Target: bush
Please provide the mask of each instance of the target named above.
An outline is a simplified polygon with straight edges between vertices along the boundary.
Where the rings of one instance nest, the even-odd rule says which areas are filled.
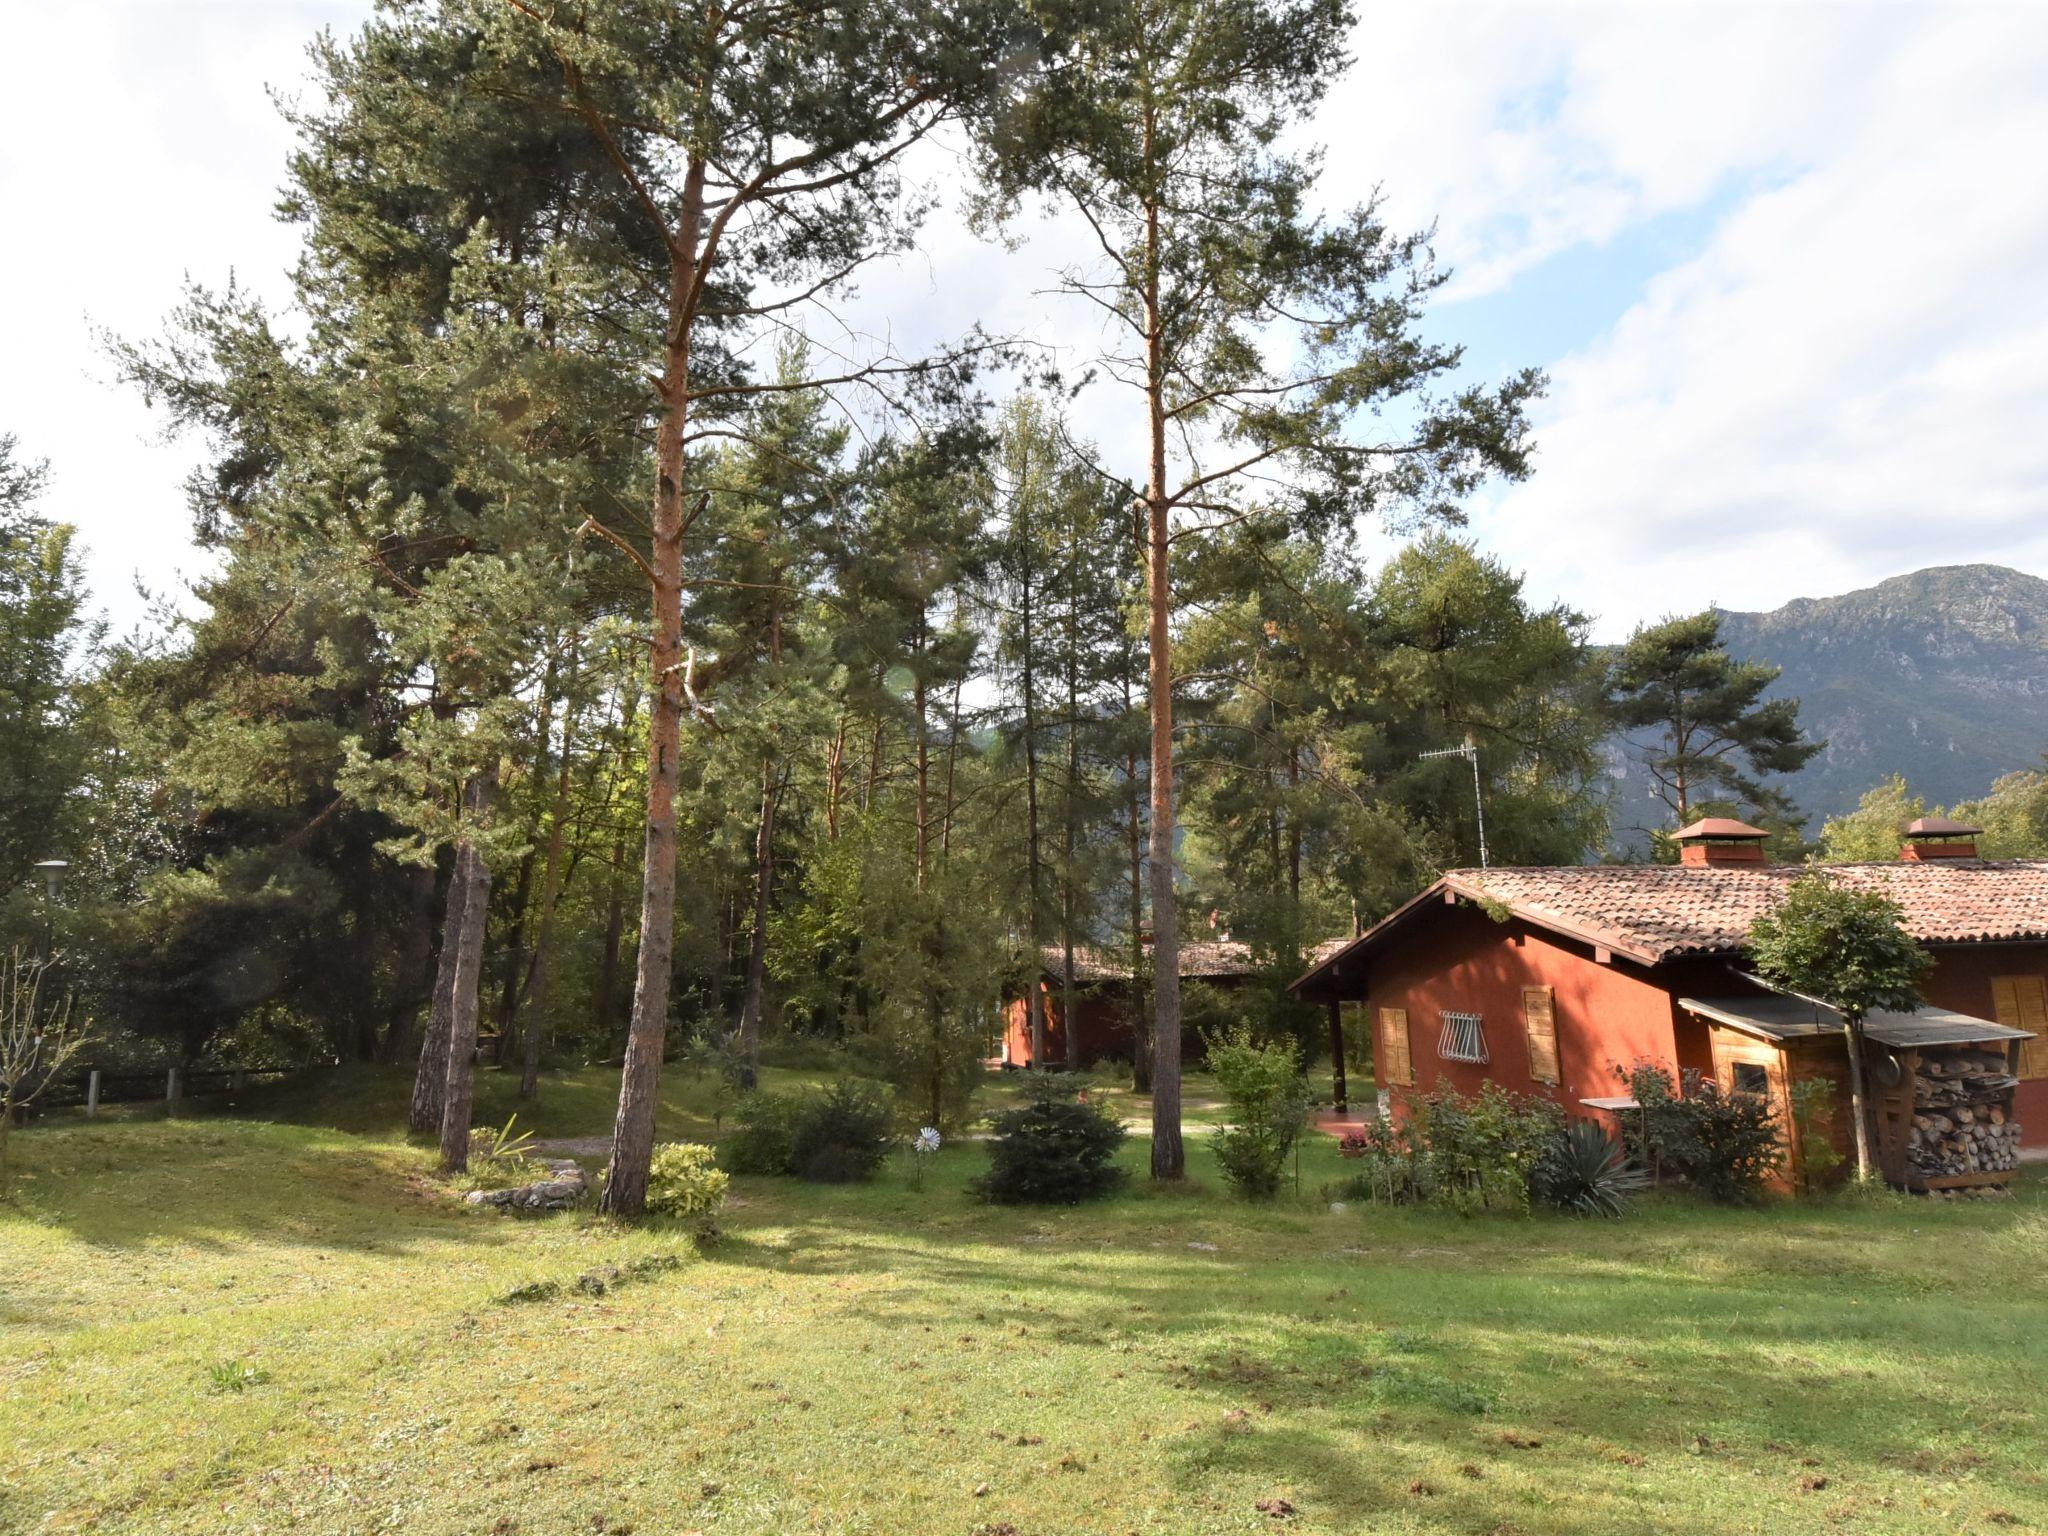
[[[1112,1162],[1127,1134],[1118,1116],[1101,1104],[1081,1101],[1071,1084],[1034,1075],[1028,1104],[995,1116],[989,1171],[974,1187],[984,1199],[1003,1204],[1072,1204],[1106,1194],[1120,1182],[1123,1174]]]
[[[752,1094],[741,1101],[736,1111],[737,1129],[719,1148],[723,1167],[738,1173],[792,1175],[818,1182],[856,1182],[871,1177],[891,1147],[893,1115],[887,1094],[878,1084],[850,1078],[792,1095]]]
[[[1241,1028],[1208,1041],[1207,1063],[1230,1105],[1232,1123],[1218,1131],[1214,1140],[1219,1163],[1225,1176],[1240,1192],[1253,1199],[1270,1199],[1278,1190],[1289,1154],[1299,1137],[1307,1116],[1308,1094],[1295,1051],[1290,1045],[1259,1045]]]
[[[1525,1211],[1529,1205],[1529,1175],[1563,1129],[1563,1111],[1550,1099],[1514,1094],[1488,1082],[1478,1096],[1467,1098],[1450,1089],[1409,1097],[1410,1127],[1421,1161],[1425,1197],[1460,1211],[1497,1210]]]
[[[651,1163],[645,1207],[654,1214],[675,1217],[713,1218],[724,1206],[730,1176],[715,1164],[713,1148],[693,1143],[667,1143],[656,1148]]]
[[[1768,1179],[1781,1164],[1783,1155],[1776,1113],[1765,1098],[1751,1094],[1724,1094],[1716,1083],[1691,1068],[1681,1074],[1682,1093],[1674,1093],[1669,1075],[1656,1065],[1641,1065],[1624,1074],[1641,1111],[1623,1115],[1625,1134],[1631,1138],[1631,1151],[1654,1172],[1669,1169],[1711,1199],[1729,1204],[1759,1199]]]
[[[1624,1214],[1630,1199],[1650,1184],[1647,1173],[1631,1162],[1623,1145],[1592,1120],[1576,1120],[1566,1127],[1537,1159],[1529,1180],[1534,1197],[1561,1210],[1616,1218]]]
[[[1340,1144],[1340,1153],[1359,1164],[1359,1171],[1330,1192],[1339,1196],[1390,1204],[1431,1203],[1466,1213],[1528,1210],[1531,1176],[1564,1131],[1563,1111],[1546,1098],[1514,1095],[1488,1083],[1478,1096],[1468,1098],[1451,1089],[1407,1095],[1405,1120],[1376,1119]]]
[[[792,1129],[791,1170],[800,1177],[817,1182],[857,1182],[872,1176],[892,1146],[893,1113],[888,1093],[878,1085],[862,1079],[841,1078],[825,1088],[800,1095]]]
[[[797,1102],[792,1096],[755,1092],[741,1099],[734,1113],[736,1129],[719,1144],[718,1155],[721,1166],[733,1173],[749,1175],[782,1175],[792,1173],[792,1150]]]

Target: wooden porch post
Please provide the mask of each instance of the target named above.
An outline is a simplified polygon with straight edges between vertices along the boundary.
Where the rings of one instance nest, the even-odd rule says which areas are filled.
[[[1348,1110],[1343,1026],[1340,1001],[1332,997],[1327,1003],[1333,1087],[1334,1109],[1341,1114]]]

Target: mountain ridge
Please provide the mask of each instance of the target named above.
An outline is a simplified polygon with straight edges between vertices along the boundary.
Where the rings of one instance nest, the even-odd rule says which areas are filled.
[[[1764,612],[1721,609],[1723,643],[1733,655],[1783,668],[1771,694],[1798,698],[1804,731],[1829,744],[1806,768],[1783,781],[1810,819],[1809,834],[1826,817],[1853,808],[1862,793],[1890,773],[1901,773],[1929,802],[1946,804],[1980,795],[2002,774],[2037,765],[2048,746],[2048,579],[1998,564],[1975,563],[1926,567],[1836,596],[1798,599]]]

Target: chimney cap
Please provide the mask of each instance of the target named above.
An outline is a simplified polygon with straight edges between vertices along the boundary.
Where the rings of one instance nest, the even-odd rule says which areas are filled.
[[[1695,821],[1673,835],[1676,841],[1762,841],[1770,837],[1768,832],[1731,818],[1719,817],[1707,817]]]
[[[1982,834],[1982,828],[1941,816],[1929,816],[1916,819],[1905,828],[1905,835],[1909,838],[1974,837]]]

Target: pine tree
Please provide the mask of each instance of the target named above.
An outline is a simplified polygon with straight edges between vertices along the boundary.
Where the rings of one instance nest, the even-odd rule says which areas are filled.
[[[34,508],[47,480],[46,466],[21,460],[16,437],[0,433],[0,741],[0,897],[21,887],[38,861],[78,850],[67,845],[81,832],[74,792],[88,772],[91,737],[80,714],[74,681],[102,635],[88,613],[85,580],[73,528],[41,517]]]
[[[1131,5],[1061,13],[1020,108],[1002,119],[984,154],[990,213],[1001,213],[1028,189],[1040,189],[1074,210],[1098,240],[1100,261],[1065,275],[1067,289],[1102,312],[1120,339],[1100,367],[1142,401],[1146,424],[1141,488],[1148,587],[1150,870],[1154,960],[1153,1176],[1182,1175],[1173,638],[1175,549],[1255,514],[1260,497],[1304,528],[1327,530],[1364,515],[1415,511],[1444,516],[1484,471],[1525,472],[1522,407],[1540,383],[1534,373],[1439,401],[1428,388],[1458,365],[1458,354],[1415,334],[1422,302],[1439,281],[1422,238],[1391,235],[1370,206],[1327,218],[1310,212],[1316,162],[1281,149],[1285,131],[1302,122],[1340,70],[1352,16],[1341,0],[1143,0]]]
[[[922,205],[895,197],[895,164],[993,80],[992,14],[968,0],[907,5],[861,0],[817,0],[769,10],[637,0],[577,12],[474,0],[450,0],[441,9],[450,25],[478,39],[474,88],[526,101],[539,116],[581,124],[609,164],[610,223],[635,234],[620,254],[660,305],[640,318],[655,351],[653,487],[645,548],[593,512],[590,520],[637,566],[648,585],[650,607],[648,777],[640,941],[633,1016],[602,1206],[614,1215],[637,1216],[644,1202],[667,1017],[676,910],[676,842],[682,723],[696,691],[693,659],[684,650],[685,541],[706,503],[690,451],[723,431],[720,421],[746,399],[803,388],[910,381],[943,388],[953,375],[926,360],[872,359],[797,381],[751,379],[732,344],[765,315],[794,324],[806,303],[839,289],[859,266],[902,245]],[[556,83],[536,92],[531,75],[551,65]],[[645,376],[637,362],[622,377]]]
[[[1749,814],[1780,822],[1798,819],[1784,792],[1765,782],[1765,775],[1796,772],[1826,745],[1805,740],[1798,723],[1798,700],[1762,697],[1781,671],[1764,663],[1737,661],[1720,644],[1720,614],[1711,610],[1638,628],[1615,657],[1608,680],[1609,708],[1632,756],[1650,775],[1654,796],[1670,811],[1673,828],[1687,824],[1713,800],[1730,801]]]

